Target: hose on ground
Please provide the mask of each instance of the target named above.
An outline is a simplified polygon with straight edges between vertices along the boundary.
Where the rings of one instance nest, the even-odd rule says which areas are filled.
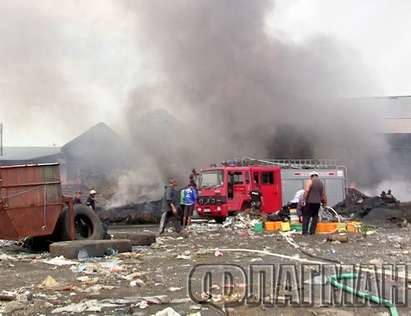
[[[372,302],[383,305],[388,308],[391,316],[399,316],[397,309],[392,302],[388,300],[372,294],[367,292],[358,291],[347,285],[340,282],[341,280],[345,280],[354,279],[357,277],[357,273],[343,273],[338,275],[332,275],[329,279],[330,284],[337,288],[344,290],[344,291],[359,297],[364,298]]]
[[[303,254],[307,256],[312,258],[317,259],[328,262],[339,264],[343,264],[342,262],[336,259],[328,258],[313,254],[305,250],[290,237],[285,234],[286,233],[280,233],[285,240],[292,246]]]

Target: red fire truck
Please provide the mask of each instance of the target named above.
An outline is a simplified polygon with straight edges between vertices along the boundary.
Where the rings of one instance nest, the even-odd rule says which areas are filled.
[[[296,192],[304,187],[304,181],[306,181],[311,170],[318,171],[325,187],[330,203],[336,203],[341,201],[345,198],[346,170],[345,166],[337,166],[336,161],[326,160],[260,160],[247,158],[245,159],[229,161],[220,165],[201,170],[198,183],[198,196],[196,210],[200,217],[214,218],[218,222],[223,222],[227,216],[244,210],[251,206],[250,192],[258,186],[263,198],[261,211],[265,213],[274,213],[279,211],[283,205],[290,201]]]

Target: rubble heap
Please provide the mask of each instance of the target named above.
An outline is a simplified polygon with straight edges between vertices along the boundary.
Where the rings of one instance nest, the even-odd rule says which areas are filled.
[[[112,224],[121,225],[150,224],[159,223],[161,215],[161,200],[157,201],[153,201],[136,204],[131,204],[124,206],[103,210],[98,211],[98,214],[101,220],[107,225],[114,225]]]
[[[333,207],[340,215],[347,217],[351,219],[360,220],[370,223],[384,223],[388,221],[393,222],[401,222],[409,219],[408,204],[402,204],[398,201],[394,202],[388,202],[377,195],[372,197],[366,195],[358,190],[353,188],[347,190],[346,199]]]

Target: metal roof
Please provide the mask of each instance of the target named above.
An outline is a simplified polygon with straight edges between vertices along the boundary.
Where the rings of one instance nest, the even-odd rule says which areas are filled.
[[[44,157],[55,155],[57,155],[61,153],[60,147],[3,147],[3,154],[0,158],[0,161],[24,161],[33,160]]]

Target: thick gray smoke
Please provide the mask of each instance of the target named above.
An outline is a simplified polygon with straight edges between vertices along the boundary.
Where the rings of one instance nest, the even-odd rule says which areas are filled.
[[[20,134],[26,143],[35,142],[39,143],[41,133],[49,134],[51,130],[59,131],[59,136],[55,136],[57,141],[62,136],[72,136],[82,132],[82,121],[91,124],[89,119],[92,112],[86,105],[84,95],[71,89],[68,80],[70,71],[66,56],[69,49],[65,39],[64,31],[56,18],[46,14],[44,9],[34,3],[10,1],[1,1],[0,8],[2,15],[0,22],[0,65],[2,81],[2,88],[0,92],[0,111],[7,130],[9,126],[28,127],[9,131]]]
[[[347,97],[369,95],[374,85],[360,59],[352,50],[328,37],[316,37],[299,44],[271,34],[265,21],[276,17],[275,2],[262,0],[175,0],[171,1],[149,0],[95,1],[63,1],[58,7],[52,0],[20,2],[5,0],[0,3],[3,18],[0,22],[0,64],[2,83],[0,94],[0,109],[5,126],[19,126],[13,133],[15,138],[31,144],[38,144],[46,134],[52,142],[56,138],[62,144],[98,121],[106,121],[120,131],[128,130],[133,154],[117,153],[132,167],[121,177],[119,185],[121,189],[115,199],[115,204],[136,199],[150,199],[162,193],[159,179],[165,180],[169,176],[182,176],[182,182],[191,168],[207,166],[211,163],[244,156],[282,158],[338,158],[342,164],[347,164],[358,182],[369,183],[379,179],[384,166],[381,158],[386,147],[373,134],[380,122],[368,108],[357,104]],[[124,112],[126,124],[118,123],[118,114]],[[121,106],[127,102],[126,112]]]
[[[145,58],[145,65],[155,74],[149,84],[138,86],[130,95],[127,118],[133,139],[154,156],[164,178],[168,175],[187,173],[194,166],[207,166],[209,162],[243,156],[291,158],[335,158],[353,168],[359,180],[366,182],[379,175],[368,172],[374,168],[375,157],[380,157],[385,146],[374,137],[376,124],[380,124],[376,116],[346,97],[367,94],[372,83],[366,70],[352,51],[329,38],[321,37],[299,44],[278,39],[267,31],[265,22],[268,15],[275,12],[275,3],[267,1],[231,0],[179,0],[171,1],[151,0],[147,1],[128,1],[126,7],[135,17],[136,45]]]

